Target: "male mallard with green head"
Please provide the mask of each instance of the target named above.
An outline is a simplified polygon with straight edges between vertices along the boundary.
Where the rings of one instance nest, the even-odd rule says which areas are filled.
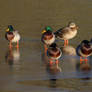
[[[51,64],[55,61],[57,65],[58,63],[58,59],[61,57],[62,53],[60,49],[56,44],[57,43],[52,43],[49,47],[47,51],[47,56],[48,56],[50,60],[50,64]]]
[[[92,55],[92,46],[91,42],[87,40],[83,40],[80,45],[79,44],[76,50],[78,56],[80,56],[80,63],[82,63],[82,61],[88,61],[87,57],[91,55]],[[83,59],[84,58],[86,59]]]
[[[44,44],[45,54],[47,51],[47,46],[52,44],[55,40],[55,36],[52,31],[52,28],[49,26],[48,26],[43,30],[42,34],[42,38],[41,39]]]
[[[67,27],[66,27],[60,29],[54,33],[56,36],[58,38],[62,40],[64,40],[64,46],[68,45],[68,40],[74,38],[76,36],[78,27],[76,25],[74,22],[69,22]]]
[[[6,31],[5,37],[9,42],[9,47],[11,48],[12,47],[12,43],[15,42],[17,42],[17,46],[15,47],[19,48],[19,46],[20,34],[19,35],[18,31],[14,30],[13,26],[11,25],[9,25]]]

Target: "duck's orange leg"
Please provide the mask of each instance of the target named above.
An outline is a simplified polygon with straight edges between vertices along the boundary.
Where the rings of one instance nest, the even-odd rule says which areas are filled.
[[[19,52],[19,48],[17,48],[17,52]]]
[[[53,63],[52,59],[50,59],[49,62],[50,65],[54,64]]]
[[[84,60],[85,62],[86,64],[88,60],[86,56]]]
[[[66,46],[66,42],[67,43],[65,39],[64,41],[64,46]]]
[[[59,62],[57,59],[55,63],[58,64]]]
[[[12,42],[10,40],[9,45],[10,50],[12,47]]]
[[[46,44],[44,44],[44,52],[47,53],[47,49],[48,49]]]
[[[68,39],[67,41],[66,39],[66,45],[70,44],[69,43]]]
[[[80,57],[80,64],[83,64],[81,63],[85,60],[83,59],[82,59],[81,55]]]
[[[19,41],[17,41],[17,43],[16,47],[19,48]]]

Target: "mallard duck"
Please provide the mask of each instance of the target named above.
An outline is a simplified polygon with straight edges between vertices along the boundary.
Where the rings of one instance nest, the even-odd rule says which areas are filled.
[[[87,57],[91,55],[92,55],[92,46],[91,42],[87,40],[83,40],[80,45],[79,44],[76,50],[78,56],[80,56],[80,63],[82,63],[82,61],[88,61]],[[83,59],[84,58],[86,59]]]
[[[55,36],[52,31],[52,28],[49,26],[48,26],[43,30],[42,34],[42,38],[41,39],[44,44],[45,52],[47,52],[47,46],[52,44],[55,40]]]
[[[67,27],[64,27],[60,29],[53,34],[55,34],[57,38],[64,40],[64,46],[68,45],[68,40],[74,38],[76,36],[78,27],[76,25],[74,22],[69,22]]]
[[[53,63],[54,60],[57,65],[58,63],[58,59],[61,57],[62,53],[60,49],[61,48],[57,48],[59,47],[55,44],[57,43],[52,43],[49,47],[47,51],[47,56],[48,56],[50,60],[50,64],[54,64]]]
[[[14,30],[13,26],[11,25],[9,25],[7,30],[6,31],[5,37],[9,42],[9,47],[11,48],[12,47],[12,43],[15,42],[17,43],[17,47],[16,45],[17,49],[19,46],[20,34],[19,35],[18,31]]]

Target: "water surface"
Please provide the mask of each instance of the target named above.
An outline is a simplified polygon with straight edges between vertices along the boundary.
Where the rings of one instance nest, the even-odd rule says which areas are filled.
[[[52,92],[91,92],[92,88],[92,75],[91,71],[84,73],[80,71],[79,59],[80,58],[76,56],[75,51],[73,56],[71,56],[65,52],[64,51],[64,55],[60,58],[59,68],[61,69],[61,72],[55,73],[50,72],[48,68],[47,61],[46,63],[47,57],[44,55],[43,50],[43,45],[40,40],[41,36],[41,32],[44,27],[48,25],[53,27],[54,32],[55,31],[64,26],[66,26],[69,21],[74,21],[79,27],[78,34],[75,38],[70,41],[70,46],[75,49],[80,42],[84,39],[90,40],[92,37],[92,27],[91,29],[92,23],[92,12],[91,14],[92,8],[92,1],[90,0],[39,0],[0,0],[0,43],[1,41],[0,50],[0,92]],[[11,52],[8,47],[8,43],[5,39],[5,30],[9,24],[13,25],[15,29],[19,30],[20,34],[21,34],[20,49],[18,50],[14,47]],[[59,40],[57,42],[60,48],[62,48],[63,43],[64,42]],[[91,61],[92,61],[90,56],[88,64],[91,68],[92,66]]]

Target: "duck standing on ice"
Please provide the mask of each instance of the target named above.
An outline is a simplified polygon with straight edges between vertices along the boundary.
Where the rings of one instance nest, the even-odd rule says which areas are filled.
[[[78,27],[74,22],[70,22],[69,21],[68,26],[65,27],[60,29],[54,33],[56,36],[58,38],[62,40],[64,40],[64,46],[68,45],[69,41],[68,43],[68,40],[73,38],[77,35],[77,31]]]
[[[44,44],[45,54],[47,51],[47,46],[51,45],[55,40],[55,36],[52,31],[52,28],[49,26],[48,26],[42,31],[42,35],[41,39]]]
[[[59,63],[58,59],[61,57],[62,53],[60,49],[57,45],[58,44],[54,43],[50,45],[47,51],[47,55],[49,58],[49,62],[51,66],[54,62],[58,65],[58,61]]]
[[[91,55],[92,55],[92,46],[91,42],[87,40],[83,40],[79,46],[78,44],[76,51],[78,56],[80,56],[80,63],[82,63],[82,61],[86,61],[87,62],[88,61],[87,57]],[[83,58],[84,58],[84,59],[83,60]]]
[[[15,31],[12,25],[9,25],[7,29],[5,34],[5,38],[9,41],[9,47],[12,48],[12,43],[17,43],[16,47],[19,48],[19,45],[20,35],[16,29]]]

